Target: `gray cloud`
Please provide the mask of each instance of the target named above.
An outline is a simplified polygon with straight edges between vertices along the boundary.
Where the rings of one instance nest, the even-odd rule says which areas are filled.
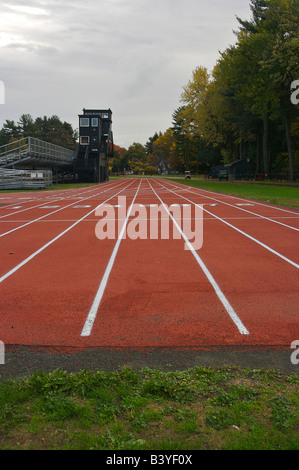
[[[83,2],[67,0],[63,1],[53,0],[15,0],[11,2],[0,1],[0,37],[1,71],[0,79],[6,84],[6,105],[0,108],[0,125],[7,119],[18,119],[21,114],[29,113],[34,116],[57,114],[77,127],[77,116],[84,107],[109,107],[113,110],[115,143],[127,147],[134,141],[144,142],[157,131],[165,131],[171,124],[171,114],[178,105],[182,88],[191,77],[192,70],[200,64],[211,70],[219,57],[219,53],[235,41],[232,30],[237,28],[236,14],[244,19],[250,17],[249,0],[212,0],[208,2],[201,0],[87,0]]]

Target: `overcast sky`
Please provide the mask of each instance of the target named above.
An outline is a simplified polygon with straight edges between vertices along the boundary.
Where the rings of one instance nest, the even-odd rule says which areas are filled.
[[[157,131],[164,131],[171,126],[173,112],[180,104],[182,89],[192,77],[192,71],[198,66],[205,66],[211,71],[219,57],[219,51],[223,51],[237,40],[232,31],[238,28],[237,16],[246,19],[250,18],[249,0],[33,0],[0,1],[0,79],[5,83],[5,104],[0,104],[0,128],[7,119],[18,120],[22,114],[30,114],[34,117],[58,115],[61,120],[71,123],[74,128],[78,128],[78,116],[84,108],[111,109],[113,113],[114,144],[127,148],[134,142],[145,143]]]

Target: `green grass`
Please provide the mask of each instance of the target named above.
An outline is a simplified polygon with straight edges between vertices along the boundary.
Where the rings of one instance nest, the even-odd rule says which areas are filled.
[[[257,200],[263,202],[282,205],[290,207],[299,208],[299,187],[294,186],[294,184],[282,185],[269,183],[265,184],[257,183],[258,184],[249,183],[217,181],[205,180],[200,179],[184,180],[183,177],[179,178],[155,176],[153,177],[161,179],[165,178],[174,183],[179,183],[216,192]],[[53,186],[45,190],[45,191],[81,188],[94,185],[94,183],[72,183],[68,184],[62,184]],[[110,177],[110,181],[115,181],[125,177],[122,176]],[[25,192],[25,190],[7,191],[1,190],[0,193],[17,192]],[[150,176],[142,176],[142,179],[151,178]],[[133,175],[129,178],[139,178]],[[29,190],[28,192],[33,192],[37,190]]]
[[[287,186],[270,184],[259,184],[231,182],[227,182],[192,180],[175,179],[171,177],[170,181],[189,185],[194,187],[231,195],[248,198],[268,203],[278,204],[295,208],[299,208],[299,187],[295,187],[291,184]]]
[[[59,369],[50,373],[39,372],[25,379],[0,381],[0,449],[47,450],[86,450],[90,449],[107,450],[234,450],[238,449],[263,450],[299,450],[298,384],[299,376],[295,375],[285,376],[276,371],[250,370],[226,366],[218,368],[206,368],[196,367],[185,371],[163,372],[159,370],[122,368],[115,372],[98,371],[94,372],[83,370],[77,373],[67,373]]]

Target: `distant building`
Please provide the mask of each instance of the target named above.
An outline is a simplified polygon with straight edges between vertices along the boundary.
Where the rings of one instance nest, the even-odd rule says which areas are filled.
[[[215,167],[210,171],[209,176],[215,179],[223,180],[246,179],[250,179],[254,178],[255,173],[253,163],[247,160],[238,160],[227,164],[219,165]]]
[[[254,167],[251,161],[249,160],[238,160],[236,161],[235,161],[225,165],[225,167],[228,171],[228,179],[250,179],[254,178]]]

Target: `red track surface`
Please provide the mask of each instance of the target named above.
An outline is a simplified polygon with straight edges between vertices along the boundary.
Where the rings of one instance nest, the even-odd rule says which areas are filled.
[[[53,346],[76,348],[102,347],[107,348],[134,348],[157,347],[206,348],[221,346],[242,346],[265,348],[289,348],[292,341],[299,339],[298,307],[299,303],[299,211],[268,205],[176,184],[165,180],[127,179],[92,187],[67,191],[28,193],[0,194],[0,338],[6,345]],[[184,249],[184,240],[132,240],[128,238],[121,240],[98,308],[87,336],[82,336],[83,328],[118,240],[98,240],[95,235],[96,222],[95,209],[103,203],[118,205],[118,196],[127,196],[127,209],[136,195],[136,204],[186,204],[191,203],[204,204],[203,245],[197,253],[247,332],[242,334],[217,295],[210,281],[191,251]]]

